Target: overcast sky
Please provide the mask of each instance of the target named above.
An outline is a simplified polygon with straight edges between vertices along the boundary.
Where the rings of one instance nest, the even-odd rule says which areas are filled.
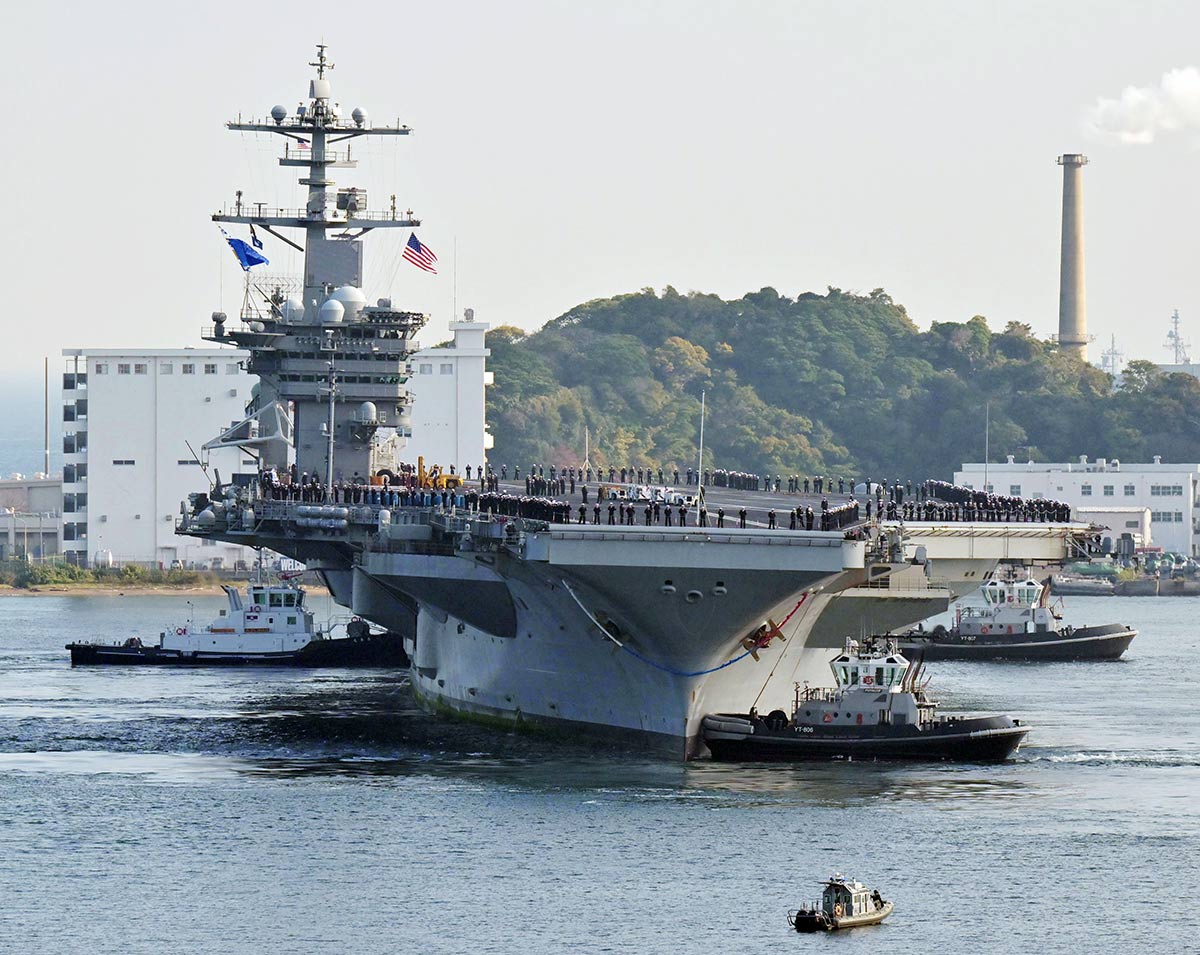
[[[304,99],[315,41],[330,44],[335,100],[414,127],[412,137],[361,147],[359,170],[338,170],[341,184],[366,186],[372,206],[385,207],[392,191],[425,222],[418,235],[439,255],[443,273],[431,276],[397,259],[401,237],[368,237],[366,293],[433,314],[427,345],[446,337],[457,248],[457,301],[483,320],[533,329],[582,301],[653,286],[737,296],[770,284],[787,295],[807,290],[886,288],[920,326],[985,314],[995,329],[1019,319],[1044,336],[1057,328],[1060,153],[1084,151],[1089,329],[1095,358],[1113,333],[1126,355],[1164,361],[1169,313],[1178,307],[1200,350],[1200,290],[1197,286],[1200,77],[1185,70],[1199,61],[1200,4],[1161,2],[741,2],[260,3],[71,3],[2,5],[10,126],[0,158],[10,212],[0,242],[8,306],[0,369],[8,379],[40,376],[42,356],[64,348],[192,345],[214,308],[237,311],[241,274],[209,216],[239,188],[271,205],[301,205],[297,171],[276,166],[277,140],[225,131],[222,122]],[[284,246],[267,236],[273,271],[299,268]]]

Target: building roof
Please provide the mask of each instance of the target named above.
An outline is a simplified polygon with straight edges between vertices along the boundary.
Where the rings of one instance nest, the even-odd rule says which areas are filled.
[[[179,349],[149,349],[141,348],[115,349],[111,348],[93,349],[84,348],[78,349],[62,349],[62,357],[145,357],[149,358],[172,357],[247,357],[250,352],[232,348],[188,348]]]
[[[986,469],[989,474],[1041,473],[1058,472],[1084,474],[1161,473],[1200,472],[1200,463],[1138,463],[1099,459],[1095,461],[1056,462],[1032,462],[990,463],[986,465],[981,462],[963,463],[958,470],[962,472],[982,472]]]

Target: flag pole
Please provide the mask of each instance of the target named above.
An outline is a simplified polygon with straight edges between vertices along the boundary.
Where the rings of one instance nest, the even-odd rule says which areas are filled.
[[[704,442],[704,431],[706,408],[706,391],[702,391],[702,399],[700,433],[700,441],[697,474],[697,480],[698,492],[696,500],[696,522],[698,527],[699,521],[699,514],[703,492],[703,464]]]

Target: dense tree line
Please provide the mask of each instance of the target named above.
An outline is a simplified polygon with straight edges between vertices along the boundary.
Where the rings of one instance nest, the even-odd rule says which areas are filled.
[[[585,426],[590,432],[593,463],[688,467],[696,462],[701,392],[707,392],[706,465],[761,473],[854,474],[882,478],[948,478],[959,463],[983,459],[985,404],[990,405],[992,459],[1073,460],[1080,454],[1144,461],[1159,453],[1168,461],[1200,460],[1200,380],[1184,375],[1161,375],[1149,362],[1131,362],[1116,389],[1110,376],[1035,337],[1027,325],[1012,322],[1001,332],[992,331],[980,315],[964,323],[936,323],[924,333],[881,288],[863,296],[834,289],[787,298],[769,287],[730,302],[703,293],[682,294],[669,287],[658,295],[651,289],[579,305],[532,334],[504,325],[488,335],[496,384],[489,390],[489,422],[496,441],[492,462],[574,464],[582,460]]]

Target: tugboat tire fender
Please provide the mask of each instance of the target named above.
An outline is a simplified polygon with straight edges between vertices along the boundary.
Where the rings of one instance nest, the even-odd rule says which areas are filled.
[[[177,627],[175,631],[176,635],[182,636],[187,634],[187,627]]]

